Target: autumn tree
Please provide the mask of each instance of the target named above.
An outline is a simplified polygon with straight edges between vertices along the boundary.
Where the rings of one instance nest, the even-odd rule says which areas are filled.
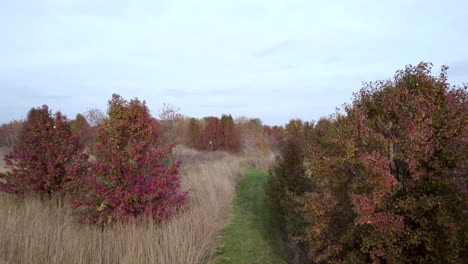
[[[238,118],[236,123],[240,133],[241,141],[242,145],[242,149],[247,152],[255,152],[268,153],[270,150],[267,135],[263,130],[263,122],[259,118],[249,119],[245,117]]]
[[[303,195],[305,191],[310,191],[310,183],[306,175],[304,164],[304,146],[300,144],[294,137],[288,136],[285,140],[281,142],[279,155],[276,156],[274,169],[268,180],[266,190],[267,195],[272,201],[272,203],[280,213],[281,218],[278,222],[286,229],[288,233],[296,235],[303,229],[304,223],[300,216],[297,216],[297,210],[300,205],[296,200],[296,197]]]
[[[63,191],[73,181],[77,178],[82,176],[86,171],[86,164],[87,156],[82,153],[82,146],[79,142],[79,137],[71,132],[70,126],[65,116],[58,112],[53,115],[47,106],[45,105],[39,108],[32,108],[28,114],[27,119],[24,123],[11,153],[5,156],[5,161],[8,171],[0,176],[5,181],[0,183],[0,189],[3,191],[20,195],[24,195],[32,193],[39,193],[45,195],[49,195]]]
[[[0,147],[3,146],[10,148],[14,146],[23,126],[23,122],[21,121],[13,121],[11,122],[0,126]]]
[[[83,146],[87,146],[91,144],[94,141],[92,129],[85,117],[81,114],[77,114],[75,118],[75,119],[70,121],[70,127],[73,133],[77,134],[80,138],[80,142]]]
[[[171,128],[174,127],[175,122],[180,116],[180,108],[177,107],[170,104],[163,103],[163,106],[159,114],[160,120],[166,121]]]
[[[96,127],[102,124],[104,120],[106,117],[105,113],[101,110],[97,108],[92,108],[88,110],[87,110],[84,115],[88,123],[91,127]]]
[[[180,108],[177,107],[170,104],[163,103],[162,109],[159,112],[159,116],[161,127],[161,140],[167,143],[173,142],[177,141],[178,137],[175,133],[176,127],[179,122],[182,118],[182,116],[180,113]]]
[[[220,150],[222,145],[223,139],[223,137],[220,124],[220,119],[216,117],[206,117],[204,118],[206,121],[206,125],[203,131],[202,136],[202,149],[204,150],[213,151]]]
[[[269,127],[271,126],[264,125],[263,129],[268,141],[269,146],[272,151],[276,152],[280,151],[280,145],[284,138],[284,131],[283,127],[279,126],[275,126]]]
[[[295,138],[298,143],[302,145],[306,145],[311,137],[311,136],[314,124],[312,123],[314,122],[303,121],[300,119],[291,119],[286,125],[284,131],[285,135],[288,136]]]
[[[323,123],[321,133],[306,151],[305,164],[314,189],[298,200],[302,205],[302,215],[308,224],[304,235],[299,238],[309,244],[309,255],[312,260],[327,263],[462,263],[467,254],[466,186],[461,179],[466,179],[466,168],[468,153],[468,112],[466,108],[468,101],[467,87],[450,87],[447,82],[446,67],[443,67],[440,76],[431,76],[431,64],[422,63],[416,66],[409,66],[397,73],[392,81],[379,82],[367,84],[356,96],[352,104],[345,107],[346,115],[337,115],[333,124]]]
[[[201,128],[200,121],[193,117],[189,119],[189,121],[187,129],[187,142],[188,146],[193,147],[191,148],[197,149],[201,148]]]
[[[221,145],[221,149],[231,152],[239,152],[241,147],[240,136],[237,128],[231,115],[225,115],[223,114],[220,122],[222,138]]]
[[[91,163],[91,169],[90,176],[83,182],[90,191],[83,198],[73,202],[75,206],[85,208],[86,216],[84,217],[87,221],[103,224],[134,219],[140,216],[147,215],[158,221],[172,216],[177,208],[186,201],[186,193],[180,190],[181,179],[178,170],[180,163],[170,163],[163,166],[167,161],[173,145],[164,146],[158,139],[157,129],[145,103],[135,99],[128,101],[118,95],[114,94],[108,105],[108,117],[104,121],[98,132],[97,142],[92,149],[97,161]]]
[[[313,123],[305,122],[298,119],[291,119],[287,125],[283,136],[284,138],[278,143],[279,147],[279,152],[275,159],[275,165],[271,175],[268,180],[266,188],[266,193],[273,203],[280,215],[279,223],[282,229],[286,231],[289,235],[288,237],[296,237],[304,234],[306,223],[302,215],[297,213],[301,207],[301,203],[297,200],[306,192],[312,190],[312,184],[306,172],[305,162],[306,152],[311,141],[310,136],[310,130],[313,129]],[[292,254],[306,256],[306,252],[305,245],[289,238],[290,248],[296,248]]]
[[[106,118],[106,114],[101,110],[97,108],[90,108],[83,115],[89,125],[89,129],[84,137],[84,142],[86,147],[88,147],[95,142],[98,132],[99,128],[103,123],[104,119]]]
[[[175,121],[174,125],[171,131],[171,135],[172,141],[177,143],[180,144],[187,144],[186,139],[186,135],[189,123],[189,119],[183,115],[179,115],[179,116]]]

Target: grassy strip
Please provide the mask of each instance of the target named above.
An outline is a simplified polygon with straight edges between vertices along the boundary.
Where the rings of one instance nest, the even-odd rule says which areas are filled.
[[[222,237],[223,244],[218,253],[218,259],[217,264],[239,263],[286,263],[284,247],[280,236],[280,232],[275,222],[276,215],[269,203],[264,193],[263,186],[268,177],[268,173],[262,170],[246,169],[243,172],[245,176],[243,180],[239,182],[236,188],[236,196],[232,203],[231,214],[231,223],[225,230]]]

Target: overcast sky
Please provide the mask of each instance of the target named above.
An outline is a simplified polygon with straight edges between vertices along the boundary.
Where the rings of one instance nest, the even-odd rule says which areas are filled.
[[[60,110],[72,119],[77,113],[96,107],[105,110],[112,93],[117,93],[127,98],[137,97],[146,101],[155,116],[164,102],[179,106],[184,115],[199,117],[228,113],[260,118],[267,124],[284,124],[291,118],[316,119],[334,112],[335,108],[350,100],[353,93],[359,90],[364,82],[391,78],[395,71],[407,65],[427,61],[434,62],[434,70],[437,74],[442,64],[450,65],[449,82],[453,84],[468,82],[468,0],[422,0],[360,1],[266,0],[151,0],[145,1],[129,0],[0,0],[0,123],[23,118],[30,108],[46,104],[54,111]]]

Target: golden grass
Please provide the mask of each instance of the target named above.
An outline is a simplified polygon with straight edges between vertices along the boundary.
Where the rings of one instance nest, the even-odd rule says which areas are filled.
[[[234,194],[234,186],[240,175],[241,169],[249,167],[265,169],[271,162],[271,156],[263,157],[234,156],[223,153],[202,154],[179,147],[175,152],[175,156],[195,163],[185,165],[181,172],[183,179],[183,188],[191,190],[189,203],[171,220],[157,225],[150,221],[121,224],[102,230],[97,227],[77,223],[68,204],[62,204],[58,200],[44,201],[33,197],[21,200],[10,195],[0,194],[0,263],[161,263],[176,264],[203,263],[214,251],[220,230],[227,224],[229,206]],[[202,159],[196,157],[202,155]]]

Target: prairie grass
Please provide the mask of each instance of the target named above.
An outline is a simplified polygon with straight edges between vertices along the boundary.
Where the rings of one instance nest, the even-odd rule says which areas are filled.
[[[165,222],[157,224],[149,220],[116,225],[102,229],[98,227],[78,223],[67,202],[58,199],[50,200],[42,200],[37,197],[23,199],[0,193],[0,263],[161,263],[178,264],[202,263],[215,251],[220,232],[227,224],[230,204],[235,192],[235,184],[240,178],[243,167],[266,169],[272,161],[272,156],[239,156],[222,153],[201,153],[180,147],[175,150],[175,159],[186,159],[181,172],[183,179],[183,189],[190,189],[189,202],[178,213],[175,217]]]

